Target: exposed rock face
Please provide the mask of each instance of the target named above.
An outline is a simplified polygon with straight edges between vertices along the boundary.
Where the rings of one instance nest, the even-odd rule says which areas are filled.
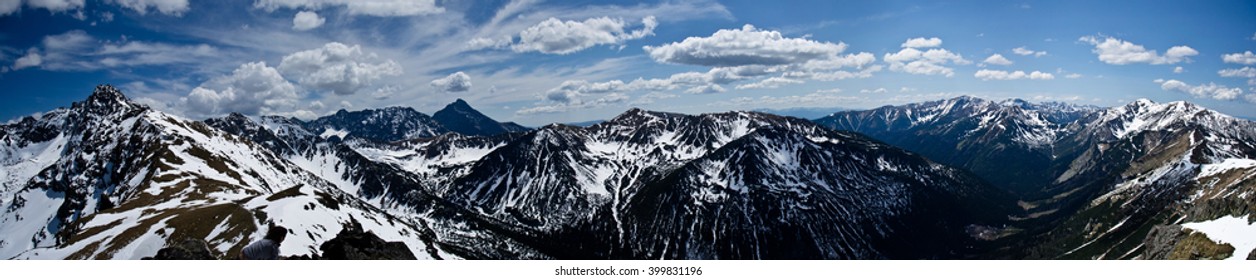
[[[193,239],[186,239],[179,243],[173,244],[158,251],[154,257],[143,259],[160,260],[214,260],[218,259],[212,253],[207,242],[203,240]]]
[[[1160,225],[1152,228],[1145,239],[1146,249],[1144,256],[1148,259],[1166,259],[1173,251],[1178,240],[1184,239],[1187,234],[1180,225]]]
[[[341,260],[415,260],[416,258],[403,242],[388,242],[370,232],[364,231],[355,219],[338,233],[336,237],[320,246],[323,253],[322,259]]]

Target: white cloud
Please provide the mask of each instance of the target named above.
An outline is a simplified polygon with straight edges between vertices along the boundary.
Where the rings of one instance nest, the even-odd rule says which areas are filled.
[[[90,71],[111,68],[156,65],[187,64],[198,64],[208,58],[216,58],[222,55],[217,48],[204,44],[194,45],[176,45],[138,41],[125,41],[121,42],[99,41],[81,30],[73,30],[61,34],[45,36],[41,43],[40,64],[27,64],[27,66],[37,66],[41,69],[56,71]]]
[[[1217,72],[1221,77],[1244,78],[1248,78],[1247,85],[1256,85],[1256,68],[1250,67],[1245,67],[1238,69],[1224,69]]]
[[[824,89],[818,90],[814,93],[827,94],[832,94],[839,93],[843,92],[843,90],[839,88],[834,88],[830,89]]]
[[[679,97],[679,95],[661,92],[651,92],[644,95],[629,103],[629,105],[639,105],[652,104],[659,100],[665,99],[669,99]]]
[[[626,30],[627,24],[624,20],[607,17],[590,18],[583,21],[563,21],[552,17],[520,32],[517,41],[510,48],[517,52],[527,52],[534,51],[549,54],[567,54],[579,51],[596,45],[621,44],[629,40],[639,39],[653,34],[653,30],[657,27],[658,21],[652,16],[643,18],[641,30]],[[476,38],[468,42],[468,49],[473,49],[505,46],[504,39]]]
[[[1231,63],[1247,65],[1251,65],[1256,64],[1256,54],[1250,51],[1246,51],[1243,53],[1237,53],[1227,54],[1223,55],[1223,61],[1226,63]]]
[[[430,85],[438,91],[441,92],[464,92],[470,90],[472,86],[471,77],[463,72],[459,71],[442,78],[431,81]]]
[[[721,93],[727,91],[722,87],[715,84],[710,84],[708,85],[696,86],[685,91],[685,93],[692,94],[708,94]]]
[[[273,11],[279,8],[317,10],[326,7],[345,7],[350,15],[364,15],[385,17],[394,16],[412,16],[443,13],[445,8],[436,6],[435,0],[256,0],[253,7],[264,9],[268,11]]]
[[[880,94],[884,93],[888,93],[888,90],[884,88],[878,88],[873,90],[865,89],[860,90],[860,93],[868,94],[871,93]]]
[[[1023,47],[1019,47],[1012,49],[1013,53],[1024,56],[1029,56],[1031,55],[1036,57],[1040,57],[1048,54],[1047,53],[1046,51],[1036,51],[1025,48],[1027,47],[1021,46]]]
[[[804,95],[774,96],[761,96],[757,98],[751,97],[737,97],[726,101],[718,102],[719,105],[738,107],[752,107],[756,108],[773,107],[821,107],[838,105],[853,101],[862,99],[861,97],[836,95],[824,92],[818,92]]]
[[[296,14],[293,19],[293,29],[300,31],[305,31],[320,27],[325,23],[325,18],[319,16],[316,12],[310,11],[301,11]]]
[[[400,76],[403,72],[402,67],[396,61],[379,59],[375,53],[363,53],[359,45],[349,46],[337,42],[328,43],[320,48],[297,52],[284,57],[277,68],[283,73],[308,88],[330,91],[338,95],[351,95],[366,87],[370,87],[375,82],[387,76]]]
[[[513,39],[509,36],[504,36],[506,37],[496,39],[480,37],[474,38],[467,42],[467,44],[464,49],[467,50],[475,50],[493,48],[493,49],[504,48],[510,45]]]
[[[900,46],[903,48],[932,48],[939,47],[942,43],[942,39],[935,37],[926,39],[926,38],[921,37],[919,38],[915,38],[909,39]]]
[[[1079,41],[1091,44],[1096,47],[1091,52],[1098,54],[1099,60],[1108,64],[1122,65],[1134,63],[1163,64],[1174,64],[1185,61],[1189,61],[1189,56],[1194,56],[1200,53],[1189,46],[1175,46],[1168,49],[1163,56],[1159,55],[1155,50],[1146,50],[1143,46],[1111,37],[1106,37],[1101,40],[1093,36],[1088,36],[1079,38]]]
[[[84,31],[80,30],[72,30],[61,34],[45,36],[42,42],[46,50],[50,52],[57,51],[80,51],[85,49],[96,41]]]
[[[1030,73],[1026,73],[1023,71],[1016,71],[1012,72],[995,70],[981,69],[974,74],[974,77],[981,79],[984,81],[995,80],[1016,80],[1020,79],[1043,80],[1051,80],[1055,78],[1053,74],[1036,71]]]
[[[189,0],[109,0],[123,7],[131,9],[141,14],[146,14],[150,7],[163,14],[175,16],[180,16],[189,10]]]
[[[743,89],[766,89],[777,88],[783,85],[804,83],[800,80],[786,78],[782,77],[769,77],[771,78],[764,79],[757,82],[739,85],[734,88],[739,90]]]
[[[939,48],[929,49],[924,51],[914,48],[904,48],[895,54],[887,53],[883,55],[883,60],[889,63],[891,70],[913,74],[930,75],[943,75],[949,77],[953,76],[953,69],[942,65],[949,63],[964,65],[972,63],[959,55],[951,52],[945,49]],[[907,42],[902,45],[909,45]]]
[[[872,65],[853,72],[849,71],[835,71],[797,72],[787,72],[785,75],[789,77],[804,78],[808,78],[821,81],[830,81],[857,78],[868,78],[872,77],[872,74],[880,71],[884,68],[880,65]]]
[[[231,75],[224,76],[213,79],[195,88],[182,100],[187,109],[188,113],[201,116],[215,116],[235,112],[249,115],[276,114],[293,107],[297,102],[297,94],[295,86],[282,77],[279,72],[274,68],[267,66],[265,62],[260,61],[244,64],[233,71]]]
[[[21,8],[22,0],[0,0],[0,16],[6,16],[15,13]]]
[[[1178,74],[1183,73],[1185,72],[1184,68],[1180,66],[1178,66],[1174,68],[1173,72]]]
[[[33,48],[28,51],[26,55],[17,59],[13,65],[11,69],[13,70],[17,70],[30,67],[34,67],[39,66],[42,62],[42,56],[38,53],[38,49]]]
[[[98,59],[99,64],[105,67],[156,65],[165,65],[179,63],[195,63],[206,57],[217,57],[221,55],[218,49],[205,44],[181,46],[162,43],[153,43],[137,41],[132,41],[122,44],[105,43],[94,55],[102,58]]]
[[[901,87],[899,91],[899,92],[904,93],[909,92],[913,92],[917,90],[916,88],[905,87]]]
[[[48,10],[51,12],[62,12],[71,10],[82,9],[85,5],[85,0],[25,0],[25,6],[33,8],[40,8]],[[16,4],[9,3],[4,6],[15,6]]]
[[[1217,100],[1232,100],[1243,94],[1242,88],[1231,88],[1211,83],[1204,85],[1193,86],[1177,80],[1166,80],[1158,79],[1153,82],[1160,83],[1162,89],[1168,91],[1176,91],[1190,94],[1195,97],[1216,99]]]
[[[1065,78],[1071,79],[1075,79],[1083,77],[1081,74],[1073,73],[1065,75]]]
[[[538,106],[524,109],[517,111],[516,114],[523,115],[527,115],[545,113],[558,113],[565,112],[577,109],[582,109],[602,107],[612,104],[618,104],[628,100],[628,96],[621,93],[611,93],[591,99],[573,99],[568,102]]]
[[[1004,66],[1013,64],[1013,62],[1009,60],[1000,54],[994,54],[987,58],[983,62],[984,64],[999,65],[1004,65]]]
[[[707,37],[690,37],[682,41],[658,46],[647,46],[643,48],[656,62],[718,67],[753,65],[773,66],[805,63],[809,61],[831,58],[844,51],[847,46],[843,43],[819,42],[802,38],[785,38],[780,32],[757,29],[753,26],[748,24],[739,29],[722,29]]]

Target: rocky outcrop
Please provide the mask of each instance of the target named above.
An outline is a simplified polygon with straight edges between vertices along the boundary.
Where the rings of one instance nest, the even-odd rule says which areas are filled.
[[[416,258],[405,243],[396,241],[390,242],[384,240],[370,232],[364,231],[359,223],[355,219],[338,233],[336,237],[324,243],[320,248],[323,252],[322,259],[341,260],[415,260]]]
[[[215,260],[217,259],[209,248],[208,244],[205,240],[191,239],[186,239],[181,242],[174,244],[159,250],[156,255],[152,257],[144,258],[146,260]]]
[[[1159,225],[1152,228],[1145,239],[1146,249],[1144,256],[1148,259],[1167,259],[1177,245],[1178,240],[1185,238],[1186,234],[1181,226],[1177,225]]]

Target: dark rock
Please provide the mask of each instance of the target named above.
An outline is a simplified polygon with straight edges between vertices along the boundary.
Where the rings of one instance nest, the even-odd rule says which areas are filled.
[[[208,244],[205,240],[191,239],[186,239],[180,243],[172,244],[167,247],[160,249],[154,257],[143,259],[160,260],[216,260],[209,248]]]
[[[1153,227],[1144,240],[1145,248],[1143,255],[1144,259],[1167,259],[1174,250],[1179,240],[1184,239],[1187,235],[1179,225],[1158,225]]]
[[[359,223],[354,219],[333,238],[319,247],[323,252],[322,259],[341,260],[413,260],[417,259],[404,242],[388,242],[370,232],[364,231]]]
[[[1247,260],[1256,260],[1256,250],[1254,250],[1250,252],[1247,257]]]

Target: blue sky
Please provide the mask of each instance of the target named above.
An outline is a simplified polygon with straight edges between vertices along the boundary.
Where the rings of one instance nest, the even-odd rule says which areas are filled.
[[[197,119],[237,112],[253,115],[286,115],[309,119],[342,109],[357,110],[389,106],[410,106],[428,114],[460,97],[495,119],[531,125],[610,118],[631,107],[688,113],[805,107],[860,109],[968,95],[996,99],[1012,98],[1116,106],[1144,97],[1159,102],[1186,100],[1235,116],[1256,117],[1256,2],[1250,1],[683,1],[580,1],[240,0],[218,1],[172,0],[0,0],[0,121],[63,107],[86,97],[95,84],[110,83],[122,88],[131,98],[159,109]]]

